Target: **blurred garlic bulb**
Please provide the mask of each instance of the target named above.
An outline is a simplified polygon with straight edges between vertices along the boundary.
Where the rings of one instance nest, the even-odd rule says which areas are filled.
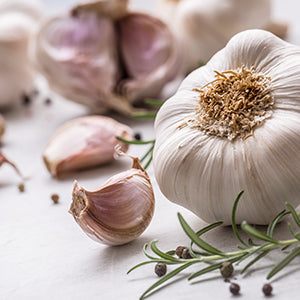
[[[1,95],[0,96],[0,107],[11,106],[14,102],[18,101],[23,94],[29,92],[33,87],[33,82],[35,78],[35,72],[32,59],[30,52],[30,48],[32,44],[34,36],[37,32],[41,15],[41,6],[39,2],[31,0],[26,2],[19,0],[1,0],[0,4],[0,84]]]
[[[87,105],[97,112],[105,112],[112,109],[128,115],[132,113],[132,105],[140,102],[146,97],[157,97],[165,84],[175,78],[179,73],[181,57],[175,39],[166,25],[156,18],[146,14],[127,12],[124,7],[127,1],[93,1],[91,5],[76,6],[73,10],[73,14],[52,19],[42,27],[37,39],[36,56],[41,70],[54,90],[68,99]],[[117,9],[113,10],[110,5],[114,8],[114,3],[122,3],[121,8],[116,4]]]
[[[154,212],[155,201],[152,186],[148,175],[141,165],[138,158],[133,158],[133,164],[130,170],[120,173],[112,177],[103,184],[95,191],[88,191],[81,187],[75,181],[72,197],[72,203],[69,211],[73,216],[75,220],[89,237],[98,242],[110,245],[119,245],[127,243],[133,240],[145,231],[151,220]]]
[[[249,30],[240,33],[233,37],[224,49],[215,54],[207,64],[188,75],[174,96],[167,100],[158,113],[155,123],[156,137],[153,160],[155,176],[162,192],[168,199],[189,209],[205,221],[210,222],[222,220],[227,224],[231,224],[231,213],[234,200],[241,190],[245,191],[237,212],[237,222],[246,221],[257,224],[268,224],[284,206],[285,200],[296,206],[300,200],[300,47],[292,45],[263,30]]]
[[[100,116],[85,116],[67,122],[60,127],[54,134],[47,145],[43,153],[43,159],[48,170],[53,177],[58,177],[68,172],[102,165],[112,161],[114,158],[115,146],[120,145],[123,152],[127,152],[128,145],[121,142],[116,139],[116,135],[127,140],[133,140],[133,132],[129,127],[114,120],[108,117]]]
[[[157,0],[157,15],[163,19],[173,30],[174,33],[183,47],[184,55],[184,69],[186,73],[198,67],[200,62],[207,62],[214,53],[223,48],[229,39],[235,34],[241,31],[248,29],[264,28],[268,27],[269,31],[273,27],[271,19],[271,0],[255,0],[251,1],[245,0],[167,0]],[[282,34],[286,31],[286,25],[276,24],[280,27],[273,28]]]

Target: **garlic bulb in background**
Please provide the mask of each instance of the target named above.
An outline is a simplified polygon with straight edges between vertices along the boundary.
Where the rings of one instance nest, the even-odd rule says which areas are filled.
[[[75,181],[72,197],[72,203],[69,211],[73,216],[75,220],[89,237],[98,242],[110,245],[121,245],[130,242],[143,233],[151,221],[154,211],[155,201],[152,186],[148,175],[139,162],[138,158],[133,158],[133,164],[131,169],[113,176],[103,184],[96,191],[88,191],[81,187]]]
[[[197,69],[187,76],[174,96],[167,100],[158,113],[155,123],[156,139],[153,161],[156,179],[162,192],[168,199],[189,209],[205,221],[210,222],[223,220],[226,224],[231,224],[231,213],[234,200],[241,190],[245,190],[237,211],[237,222],[246,221],[257,224],[268,224],[284,206],[285,200],[296,206],[300,201],[300,47],[292,45],[263,30],[248,30],[238,34],[231,39],[225,48],[214,55],[207,65]]]
[[[128,115],[132,113],[133,105],[139,104],[147,97],[158,97],[165,84],[174,79],[178,75],[181,64],[181,57],[174,37],[166,25],[156,18],[145,14],[129,12],[125,10],[126,1],[92,1],[92,4],[78,6],[73,9],[71,14],[52,19],[42,27],[37,40],[36,57],[41,70],[54,90],[68,99],[87,105],[97,112],[105,112],[112,109]],[[116,7],[115,11],[111,7]]]
[[[23,94],[29,92],[33,87],[35,76],[35,72],[31,55],[29,51],[38,28],[42,12],[40,3],[38,1],[2,0],[0,3],[0,66],[0,88],[1,92],[0,97],[0,108],[10,106],[17,101],[18,101]]]
[[[211,58],[214,53],[223,48],[230,38],[235,34],[246,29],[267,28],[272,29],[271,12],[271,0],[252,0],[254,1],[243,0],[157,0],[157,8],[156,6],[157,15],[163,19],[171,28],[183,47],[184,55],[184,69],[187,73],[198,67],[200,62],[206,62]],[[278,24],[275,30],[282,34],[286,32],[286,25]]]
[[[48,170],[53,177],[58,177],[68,172],[84,169],[101,165],[111,162],[114,158],[115,146],[120,145],[123,152],[127,152],[128,145],[121,142],[116,139],[116,135],[127,140],[133,140],[133,132],[129,127],[118,122],[108,117],[100,116],[85,116],[67,122],[60,127],[54,134],[47,145],[43,153],[43,159]]]

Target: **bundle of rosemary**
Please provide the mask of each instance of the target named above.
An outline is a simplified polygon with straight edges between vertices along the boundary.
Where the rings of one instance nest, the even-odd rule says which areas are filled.
[[[224,262],[229,262],[232,264],[238,264],[247,260],[247,263],[240,272],[241,274],[273,250],[285,250],[292,245],[294,245],[284,258],[280,261],[271,269],[267,275],[267,279],[271,278],[286,266],[296,257],[300,254],[300,246],[296,246],[300,243],[300,217],[292,206],[286,202],[286,209],[279,213],[269,224],[265,233],[257,229],[250,225],[245,221],[241,223],[241,229],[250,236],[247,242],[242,239],[235,221],[236,210],[241,197],[244,191],[241,191],[235,201],[232,210],[232,229],[237,238],[242,245],[237,247],[237,251],[227,252],[216,248],[202,239],[201,235],[221,225],[223,222],[217,222],[209,225],[196,232],[193,230],[179,212],[178,217],[181,226],[190,240],[189,248],[190,258],[181,258],[175,256],[175,250],[164,252],[157,247],[157,240],[152,241],[150,244],[145,244],[143,250],[148,260],[138,264],[129,270],[127,274],[137,268],[150,263],[162,263],[168,265],[179,265],[179,266],[163,276],[146,290],[139,299],[143,299],[153,291],[178,274],[182,271],[193,265],[203,263],[208,263],[208,265],[193,273],[187,279],[191,280],[202,275],[213,271],[219,269]],[[290,213],[296,225],[299,229],[298,233],[294,231],[291,224],[287,224],[292,237],[291,239],[283,240],[274,239],[274,232],[277,225],[282,219],[282,218]],[[148,249],[149,247],[156,257],[149,253]],[[255,237],[255,243],[252,241]]]

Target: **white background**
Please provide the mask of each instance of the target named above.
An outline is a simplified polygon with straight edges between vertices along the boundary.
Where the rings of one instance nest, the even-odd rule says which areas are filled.
[[[126,275],[127,270],[136,264],[145,260],[142,250],[143,244],[154,239],[159,239],[158,246],[164,250],[174,249],[178,245],[187,244],[187,240],[178,223],[176,213],[180,210],[195,230],[200,228],[205,224],[189,212],[167,201],[161,194],[154,179],[152,168],[148,170],[154,186],[156,198],[156,208],[154,217],[150,225],[143,235],[133,242],[121,247],[107,247],[90,240],[81,230],[68,212],[71,201],[72,183],[75,178],[87,189],[93,190],[112,175],[129,167],[130,162],[125,159],[104,167],[68,176],[60,180],[53,179],[46,170],[41,159],[41,154],[47,142],[57,127],[68,120],[88,113],[86,108],[52,95],[53,104],[45,107],[44,96],[40,95],[29,108],[19,105],[15,110],[6,112],[7,130],[4,141],[3,151],[18,164],[21,170],[30,178],[26,183],[26,192],[20,193],[17,188],[18,178],[9,166],[0,167],[0,299],[10,300],[23,299],[72,299],[76,300],[87,299],[138,299],[139,295],[157,279],[153,271],[154,265],[149,265],[136,270],[131,275]],[[149,299],[222,299],[232,299],[227,286],[217,271],[188,283],[186,277],[179,275],[175,283],[153,294]],[[280,259],[281,254],[270,256],[244,276],[237,275],[235,281],[241,285],[242,299],[264,299],[261,289],[269,269],[276,260]],[[271,281],[274,288],[274,300],[299,299],[300,259],[296,259],[293,265],[282,272]],[[276,0],[274,4],[273,15],[279,20],[288,22],[290,27],[288,40],[300,46],[300,2],[296,0]],[[221,228],[206,236],[207,240],[220,248],[230,249],[238,244],[230,228]],[[154,138],[152,121],[135,121],[118,117],[119,120],[127,123],[146,140]],[[73,1],[44,1],[50,15],[68,8]],[[134,1],[135,6],[142,9],[150,9],[151,1]],[[141,156],[145,148],[141,147],[131,147],[130,154]],[[54,206],[49,197],[54,193],[60,194],[60,203]],[[279,226],[279,234],[282,239],[287,232],[285,222]],[[189,274],[188,269],[183,275]]]

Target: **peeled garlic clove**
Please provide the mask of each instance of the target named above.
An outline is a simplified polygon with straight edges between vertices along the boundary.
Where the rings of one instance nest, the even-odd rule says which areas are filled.
[[[22,3],[24,1],[1,1],[0,6],[0,86],[1,93],[0,96],[0,106],[6,107],[11,105],[20,99],[20,98],[24,93],[28,93],[33,88],[36,72],[31,54],[31,48],[33,40],[38,28],[41,14],[41,9],[39,3],[35,1],[30,1],[26,4]]]
[[[127,140],[133,140],[133,135],[132,130],[127,126],[120,123],[108,117],[100,116],[87,116],[72,120],[61,126],[53,136],[47,145],[43,153],[43,158],[48,170],[52,176],[57,177],[67,172],[98,166],[108,163],[114,159],[114,149],[116,145],[120,145],[123,152],[127,152],[128,145],[121,142],[116,139],[116,135]]]
[[[81,187],[75,181],[72,197],[72,201],[70,211],[76,221],[88,236],[98,242],[110,245],[121,245],[130,242],[143,233],[149,224],[153,216],[155,203],[153,189],[149,177],[137,158],[133,158],[133,164],[131,169],[113,176],[95,191],[88,191]]]
[[[156,139],[153,158],[153,165],[156,179],[163,193],[168,199],[189,209],[205,221],[209,222],[222,221],[230,225],[233,202],[241,190],[245,191],[239,203],[236,220],[240,224],[243,220],[256,224],[268,224],[284,207],[285,200],[295,206],[300,204],[300,71],[300,47],[290,44],[263,30],[248,30],[235,35],[223,49],[216,53],[206,65],[190,73],[182,83],[176,94],[166,101],[158,113],[155,122]]]
[[[114,24],[108,17],[100,16],[93,12],[83,12],[76,16],[67,16],[54,18],[44,25],[38,35],[37,39],[36,56],[41,70],[46,77],[51,88],[63,96],[74,101],[87,105],[95,110],[104,112],[111,108],[128,111],[128,104],[123,100],[118,98],[113,101],[111,95],[114,88],[119,77],[118,62]]]
[[[101,15],[108,16],[114,19],[120,18],[120,17],[124,16],[127,12],[128,0],[91,0],[87,1],[83,1],[71,10],[73,14],[76,14],[83,11],[92,11],[100,14]]]

